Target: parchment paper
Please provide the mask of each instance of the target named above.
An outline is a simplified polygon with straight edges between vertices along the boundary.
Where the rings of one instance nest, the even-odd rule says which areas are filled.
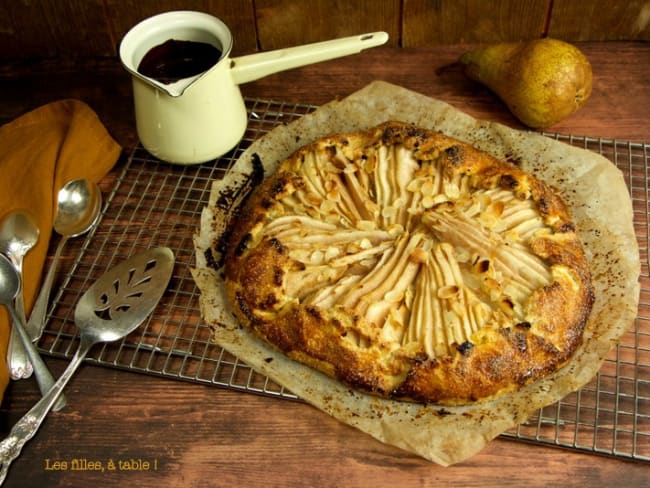
[[[493,438],[525,420],[540,408],[555,402],[589,382],[599,369],[608,352],[633,323],[638,309],[640,263],[629,193],[621,173],[609,160],[589,151],[573,147],[535,133],[517,131],[498,124],[477,120],[445,103],[385,82],[375,82],[342,100],[330,102],[289,125],[278,127],[251,145],[241,157],[226,178],[213,184],[210,203],[203,211],[200,231],[195,238],[196,264],[193,275],[201,291],[201,309],[204,319],[214,328],[214,341],[261,373],[268,376],[314,406],[384,442],[401,448],[444,466],[465,460],[480,450]],[[356,392],[312,369],[287,358],[258,339],[237,323],[226,300],[221,273],[211,268],[206,257],[218,255],[215,244],[226,226],[230,208],[238,203],[232,192],[247,185],[254,170],[253,155],[260,156],[266,174],[272,173],[280,162],[298,148],[327,134],[370,128],[387,120],[411,122],[425,128],[434,129],[471,144],[499,158],[517,162],[520,167],[555,187],[569,205],[587,251],[597,298],[585,331],[584,342],[569,363],[556,373],[517,392],[492,401],[469,406],[444,407],[387,400]]]

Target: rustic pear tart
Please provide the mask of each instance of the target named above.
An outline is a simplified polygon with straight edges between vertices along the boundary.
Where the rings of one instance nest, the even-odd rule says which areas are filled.
[[[566,205],[551,187],[510,163],[498,160],[467,144],[434,131],[399,122],[387,122],[367,131],[327,136],[303,147],[280,164],[277,171],[255,188],[232,223],[228,238],[224,271],[227,296],[240,322],[283,353],[363,392],[399,400],[450,405],[470,404],[504,395],[562,368],[581,342],[583,330],[594,300],[587,259]]]

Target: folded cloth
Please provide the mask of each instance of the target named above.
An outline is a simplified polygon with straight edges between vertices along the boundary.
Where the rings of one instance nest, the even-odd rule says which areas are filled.
[[[36,109],[0,127],[0,221],[15,210],[26,210],[33,216],[40,229],[38,244],[24,257],[24,298],[26,309],[30,311],[38,291],[51,237],[57,195],[60,188],[69,180],[83,178],[98,182],[112,167],[118,159],[121,149],[109,134],[93,110],[81,101],[69,99],[54,102]],[[5,360],[11,321],[5,308],[0,306],[0,401],[9,381],[8,368]]]

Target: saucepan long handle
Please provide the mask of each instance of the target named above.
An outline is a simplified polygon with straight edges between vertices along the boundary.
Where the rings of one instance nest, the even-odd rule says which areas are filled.
[[[231,59],[232,66],[231,70],[232,78],[236,84],[241,84],[259,79],[271,74],[290,69],[357,53],[365,49],[382,45],[388,41],[388,35],[385,31],[369,33],[278,50],[247,55]]]

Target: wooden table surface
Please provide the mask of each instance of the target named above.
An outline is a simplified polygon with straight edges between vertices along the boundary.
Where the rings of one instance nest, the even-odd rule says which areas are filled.
[[[648,486],[650,464],[617,459],[498,438],[471,459],[446,469],[377,441],[306,404],[84,364],[66,390],[69,405],[61,412],[51,414],[11,467],[5,487],[56,486],[426,486]],[[376,48],[362,54],[281,73],[241,87],[244,96],[317,104],[348,94],[379,78],[446,101],[474,116],[520,127],[501,102],[484,88],[468,80],[451,64],[466,47],[453,46],[425,49]],[[115,59],[87,62],[54,63],[46,61],[0,66],[0,124],[8,121],[33,108],[59,98],[81,98],[96,110],[103,122],[128,153],[137,141],[133,120],[130,81]],[[550,130],[562,133],[650,143],[650,43],[586,43],[580,45],[594,66],[594,90],[584,108]],[[22,380],[10,384],[2,404],[0,418],[2,435],[39,399],[34,380]],[[123,470],[105,471],[54,469],[57,461],[121,461]],[[59,359],[45,358],[57,377],[68,363]]]

